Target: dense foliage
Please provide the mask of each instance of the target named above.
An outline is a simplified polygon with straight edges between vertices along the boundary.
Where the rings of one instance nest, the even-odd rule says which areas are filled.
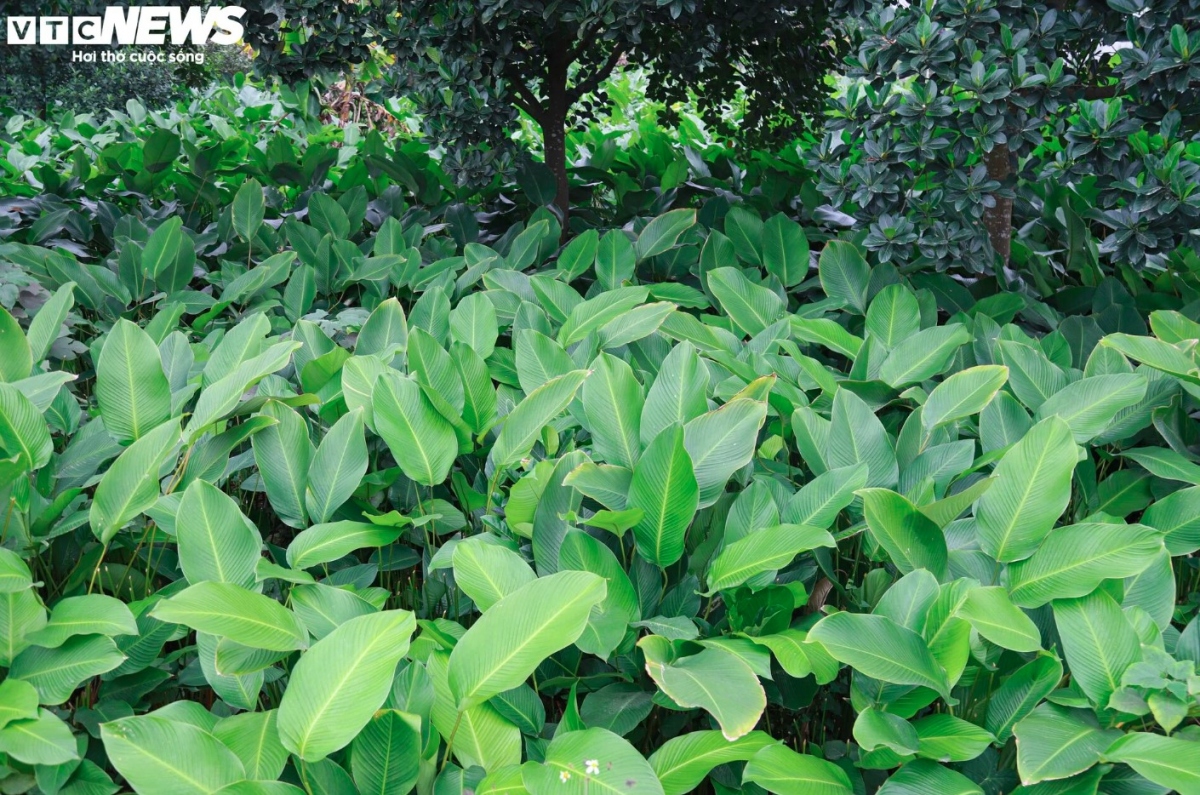
[[[1195,277],[1107,279],[1036,295],[932,271],[904,273],[848,236],[833,239],[814,220],[838,220],[796,163],[766,156],[741,164],[721,148],[590,130],[578,137],[579,234],[562,246],[544,170],[474,192],[452,181],[422,143],[326,123],[310,92],[270,93],[246,83],[158,112],[8,121],[3,135],[0,286],[0,743],[4,791],[55,793],[446,793],[769,793],[782,794],[1200,793],[1200,570],[1200,434],[1192,417],[1200,391]]]
[[[1198,250],[1194,231],[1200,220],[1200,4],[1193,0],[1030,3],[1004,0],[896,3],[873,0],[837,0],[832,16],[848,46],[845,75],[855,81],[831,103],[826,138],[811,154],[821,173],[821,189],[838,206],[846,205],[869,232],[865,244],[883,261],[945,267],[962,265],[984,274],[1014,262],[1013,277],[1026,276],[1051,285],[1065,272],[1095,285],[1102,271],[1134,268],[1171,269]],[[1098,246],[1087,239],[1087,227],[1094,227]]]

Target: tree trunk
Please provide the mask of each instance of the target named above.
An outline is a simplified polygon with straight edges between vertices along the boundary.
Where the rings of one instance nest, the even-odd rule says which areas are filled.
[[[566,45],[550,52],[547,62],[546,100],[543,119],[539,120],[543,135],[545,163],[554,175],[556,186],[555,206],[558,210],[561,218],[563,237],[567,236],[570,208],[569,183],[566,167],[566,124],[569,107],[567,84],[569,61]]]
[[[1013,200],[994,193],[995,206],[985,209],[983,220],[993,249],[1002,259],[1002,263],[1006,268],[1010,262],[1011,251]],[[1003,185],[1010,175],[1010,152],[1007,144],[998,144],[984,157],[989,178],[999,181]]]

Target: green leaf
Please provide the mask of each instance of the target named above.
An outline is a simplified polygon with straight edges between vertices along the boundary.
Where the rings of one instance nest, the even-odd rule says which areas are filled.
[[[72,637],[82,635],[98,635],[113,636],[138,634],[138,628],[133,615],[125,604],[116,598],[100,594],[64,598],[54,605],[48,623],[40,630],[27,634],[25,639],[28,643],[47,648],[57,648]]]
[[[1121,733],[1101,730],[1091,714],[1084,710],[1070,709],[1045,702],[1013,727],[1017,743],[1017,764],[1022,783],[1028,786],[1042,781],[1063,779],[1084,771],[1099,762],[1103,753]]]
[[[1145,376],[1134,374],[1114,374],[1095,376],[1075,381],[1052,395],[1036,410],[1035,421],[1051,416],[1058,416],[1067,422],[1077,443],[1085,443],[1105,429],[1120,411],[1141,401],[1146,394],[1147,382]]]
[[[865,330],[890,350],[899,344],[920,331],[920,308],[916,298],[910,289],[900,284],[890,284],[882,289],[872,300],[866,315]]]
[[[309,517],[315,522],[326,522],[333,516],[337,509],[349,499],[359,486],[368,466],[368,455],[363,429],[363,409],[355,409],[341,417],[326,433],[309,465],[305,501]]]
[[[1193,487],[1179,490],[1151,504],[1142,514],[1141,522],[1162,532],[1166,548],[1171,556],[1185,555],[1200,549],[1200,487]]]
[[[925,329],[901,341],[883,363],[879,371],[879,377],[890,386],[897,388],[926,380],[944,371],[959,347],[971,340],[971,333],[964,325],[956,324]]]
[[[1122,452],[1122,455],[1133,460],[1157,477],[1196,485],[1200,485],[1200,466],[1184,457],[1176,451],[1168,448],[1138,448]]]
[[[1030,618],[1014,605],[1005,589],[998,587],[979,587],[971,589],[965,601],[958,611],[960,617],[966,619],[981,636],[1003,648],[1028,653],[1041,649],[1041,636],[1037,627]]]
[[[913,722],[918,738],[918,756],[943,762],[963,762],[979,757],[995,739],[990,732],[965,720],[944,713],[928,715]]]
[[[830,469],[866,464],[868,468],[867,486],[891,488],[898,484],[898,465],[892,443],[881,422],[863,400],[848,389],[841,388],[834,396],[826,455]]]
[[[279,707],[278,727],[283,746],[306,762],[315,762],[344,747],[360,733],[387,698],[398,662],[408,650],[409,640],[416,626],[413,613],[402,610],[391,610],[351,619],[318,642],[302,656],[294,668]]]
[[[384,547],[395,542],[403,532],[403,526],[392,526],[350,521],[340,521],[315,525],[297,534],[287,548],[286,557],[289,567],[300,570],[335,561],[359,549]]]
[[[556,264],[556,268],[564,282],[570,282],[582,275],[594,264],[598,247],[599,237],[598,231],[593,228],[573,238],[559,254]]]
[[[703,508],[713,504],[723,492],[730,477],[751,461],[756,448],[758,432],[766,419],[767,409],[766,401],[737,396],[718,409],[691,420],[684,427],[684,445],[690,457],[699,489],[699,507]]]
[[[372,399],[372,411],[376,429],[385,442],[404,474],[413,481],[426,486],[438,485],[446,479],[458,453],[458,443],[453,426],[433,407],[414,379],[389,370],[381,375],[375,386]]]
[[[658,375],[648,391],[641,414],[640,433],[641,444],[647,445],[669,426],[676,424],[684,425],[707,411],[708,373],[692,345],[686,341],[672,348],[661,364]]]
[[[1005,680],[1001,686],[993,691],[988,702],[985,723],[985,728],[996,737],[998,742],[1004,743],[1011,735],[1013,726],[1031,712],[1041,701],[1058,687],[1063,674],[1062,662],[1054,654],[1043,653],[1019,668]]]
[[[450,656],[448,682],[458,711],[462,711],[522,683],[547,656],[575,642],[585,629],[591,609],[605,598],[606,588],[604,579],[588,572],[564,571],[528,583],[493,605],[460,639]]]
[[[174,265],[179,257],[184,238],[182,231],[182,217],[174,216],[162,223],[150,236],[146,242],[142,256],[142,273],[150,280],[156,279]]]
[[[273,709],[265,712],[245,712],[223,718],[212,728],[212,734],[233,751],[243,764],[247,777],[253,780],[266,780],[278,778],[282,773],[288,758],[288,753],[280,741],[277,725],[278,711]]]
[[[375,714],[354,740],[351,747],[350,762],[354,780],[360,793],[384,795],[409,792],[418,781],[421,745],[421,717],[396,710],[386,709]]]
[[[1200,755],[1196,754],[1195,742],[1143,732],[1132,732],[1119,738],[1102,753],[1104,761],[1127,764],[1140,774],[1154,783],[1185,795],[1195,795],[1200,792]]]
[[[853,727],[853,737],[863,751],[871,752],[880,749],[887,749],[901,756],[913,755],[917,752],[918,736],[914,726],[900,716],[884,712],[874,707],[869,707],[859,712]]]
[[[866,485],[868,470],[866,463],[852,466],[840,467],[821,474],[806,483],[781,509],[781,520],[787,523],[808,525],[823,528],[831,526],[839,513],[855,499],[855,493]]]
[[[639,234],[636,245],[637,257],[639,261],[661,254],[675,247],[679,237],[696,223],[696,211],[691,209],[676,209],[658,216],[651,221]]]
[[[205,581],[193,585],[156,604],[151,615],[161,621],[184,625],[201,632],[226,637],[237,643],[254,648],[278,651],[286,651],[308,648],[308,634],[296,615],[269,597],[253,592],[234,584]]]
[[[488,703],[481,703],[462,711],[455,709],[456,700],[447,681],[449,652],[436,651],[426,660],[426,668],[433,685],[434,695],[431,716],[433,725],[442,736],[447,737],[453,732],[455,737],[453,752],[458,762],[467,767],[476,765],[492,771],[507,765],[519,765],[522,757],[522,737],[519,729],[503,717]]]
[[[52,346],[57,339],[71,309],[74,305],[75,282],[67,282],[58,288],[37,312],[29,323],[28,338],[32,363],[40,363],[48,357]],[[8,355],[14,357],[4,369],[12,373],[19,372],[21,368],[15,363],[15,357],[20,355],[19,347]],[[0,332],[0,349],[4,349],[6,337],[4,332]],[[21,379],[11,379],[0,377],[0,381]],[[4,325],[4,320],[0,318],[0,326]]]
[[[662,691],[681,707],[701,707],[716,719],[725,738],[732,741],[749,733],[756,725],[766,706],[766,695],[752,668],[740,657],[722,648],[707,648],[696,654],[672,660],[664,651],[669,642],[659,636],[646,636],[638,643],[645,653],[646,671]]]
[[[180,437],[179,419],[174,419],[161,424],[126,448],[103,475],[96,489],[89,514],[89,520],[93,534],[106,546],[121,528],[141,513],[154,505],[160,494],[159,473],[167,459],[175,450]]]
[[[929,431],[983,411],[1008,379],[1008,368],[998,365],[982,365],[963,370],[948,377],[931,392],[922,409],[921,418],[923,427]]]
[[[456,583],[476,604],[480,611],[486,611],[506,596],[538,578],[533,570],[518,553],[494,541],[492,536],[475,536],[456,543],[452,556]]]
[[[1076,599],[1058,600],[1053,603],[1054,618],[1062,642],[1063,650],[1073,681],[1097,707],[1104,707],[1121,682],[1121,678],[1128,666],[1141,658],[1141,651],[1137,636],[1118,603],[1106,591],[1097,591],[1088,596]]]
[[[161,364],[158,348],[147,334],[135,324],[123,319],[118,321],[106,339],[96,367],[95,395],[105,421],[105,426],[119,441],[127,442],[139,439],[171,417],[171,391]]]
[[[35,704],[36,718],[13,721],[0,730],[0,752],[24,764],[47,766],[65,764],[80,757],[75,739],[66,723],[47,709],[37,709]]]
[[[625,638],[629,623],[640,618],[640,609],[637,594],[624,568],[610,549],[600,541],[581,531],[569,530],[563,540],[559,550],[559,570],[587,571],[604,578],[607,590],[605,598],[593,608],[586,629],[575,642],[582,651],[607,659]]]
[[[706,730],[689,732],[670,739],[657,749],[648,760],[663,787],[664,795],[683,795],[694,790],[715,767],[737,761],[747,761],[765,747],[775,745],[777,741],[765,732],[753,731],[731,741],[726,739],[720,731]]]
[[[751,282],[739,268],[723,266],[707,273],[707,284],[721,307],[740,330],[750,336],[756,335],[781,318],[786,308],[785,300],[770,289]]]
[[[1077,462],[1076,448],[1069,425],[1059,417],[1049,417],[1036,424],[1023,438],[1006,453],[995,469],[996,481],[980,499],[976,508],[980,547],[998,561],[1009,562],[1029,557],[1047,535],[1069,502],[1071,494],[1071,477]]]
[[[772,572],[786,567],[798,553],[820,547],[831,547],[836,546],[832,536],[824,530],[810,526],[786,524],[756,530],[749,535],[726,546],[711,562],[707,575],[709,594],[735,587],[764,572]]]
[[[802,227],[782,213],[777,213],[763,224],[762,249],[762,263],[767,272],[777,277],[785,287],[793,287],[803,281],[809,270],[809,243]]]
[[[180,501],[176,521],[176,530],[180,567],[190,584],[207,580],[252,586],[256,578],[256,567],[261,557],[262,540],[256,527],[242,513],[233,499],[203,480],[196,480],[188,487]]]
[[[884,616],[846,613],[842,612],[827,616],[819,621],[808,634],[808,640],[820,643],[834,658],[875,679],[894,684],[928,687],[949,700],[949,685],[946,673],[936,661],[921,636]]]
[[[290,527],[305,527],[308,523],[304,497],[307,486],[307,475],[310,461],[314,453],[305,421],[297,412],[280,402],[268,401],[261,410],[262,415],[276,420],[276,424],[265,428],[251,437],[254,458],[271,506],[282,521]]]
[[[751,782],[776,795],[850,795],[854,791],[848,776],[840,767],[817,757],[805,754],[800,754],[781,744],[774,744],[765,747],[756,753],[747,764],[743,773],[743,782]]]
[[[648,561],[663,567],[673,564],[682,557],[687,530],[697,510],[699,502],[699,488],[691,459],[685,446],[685,430],[676,425],[665,429],[650,443],[635,469],[629,487],[628,507],[642,510],[642,518],[632,527],[639,554]]]
[[[39,469],[48,463],[54,450],[53,444],[47,424],[40,413],[24,394],[11,384],[0,383],[0,449],[6,457],[15,457],[17,466],[29,470]]]
[[[582,388],[582,403],[596,453],[606,462],[630,468],[634,467],[641,453],[640,425],[643,408],[643,392],[630,366],[622,360],[602,352],[591,364],[592,373],[584,382]]]
[[[235,754],[210,733],[194,725],[148,716],[139,716],[103,723],[100,728],[101,736],[108,759],[134,790],[142,795],[206,795],[245,778],[245,769]]]
[[[983,789],[970,779],[960,773],[925,759],[919,759],[907,763],[891,776],[877,791],[877,795],[983,795]]]
[[[38,690],[40,704],[57,705],[66,702],[74,691],[87,679],[111,671],[125,660],[125,656],[120,653],[111,638],[101,635],[79,635],[70,638],[56,648],[31,646],[16,656],[8,672],[10,677],[27,681]]]
[[[1152,528],[1138,524],[1083,523],[1055,529],[1029,559],[1012,564],[1009,568],[1008,588],[1014,602],[1021,607],[1036,608],[1056,599],[1086,596],[1093,591],[1106,579],[1134,576],[1148,567],[1163,549],[1162,536]]]
[[[543,428],[565,410],[590,372],[583,370],[575,370],[547,382],[526,396],[505,418],[503,426],[491,452],[491,458],[495,467],[508,467],[516,464],[530,453]]]
[[[871,488],[857,492],[863,501],[863,511],[872,536],[887,552],[892,561],[903,574],[919,569],[926,569],[941,581],[948,577],[948,556],[946,540],[940,527],[921,512],[905,497],[889,490]]]
[[[27,378],[32,371],[33,359],[30,344],[16,319],[2,306],[0,306],[0,382],[12,382]]]
[[[231,218],[233,229],[239,238],[248,243],[253,241],[265,217],[265,206],[262,185],[252,178],[244,182],[235,195],[231,208]]]
[[[1063,389],[1067,384],[1067,379],[1063,372],[1048,359],[1040,350],[1020,342],[1008,340],[1001,340],[997,343],[1002,361],[1009,369],[1009,384],[1013,391],[1023,404],[1032,410],[1036,410],[1050,397]]]
[[[870,277],[870,269],[858,248],[849,242],[832,240],[821,251],[818,264],[819,276],[822,288],[828,297],[840,302],[862,316],[867,311],[866,298]]]
[[[530,795],[646,795],[663,795],[663,788],[649,763],[626,740],[600,727],[558,734],[546,749],[543,764],[530,763],[523,767],[523,784]]]
[[[0,685],[0,730],[14,721],[36,720],[38,714],[38,693],[32,685],[23,680],[12,678],[6,678]]]

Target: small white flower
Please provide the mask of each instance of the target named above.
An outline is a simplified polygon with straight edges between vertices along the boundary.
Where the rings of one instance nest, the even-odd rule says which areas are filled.
[[[565,784],[569,780],[571,776],[569,772],[565,770],[559,772],[560,781]]]
[[[598,760],[586,760],[585,763],[586,773],[589,775],[598,775],[600,771]]]

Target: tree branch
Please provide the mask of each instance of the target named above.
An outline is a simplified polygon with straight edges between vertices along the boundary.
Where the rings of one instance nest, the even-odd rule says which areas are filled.
[[[596,90],[602,81],[606,79],[613,71],[624,53],[623,48],[615,48],[610,54],[605,63],[592,74],[578,83],[568,91],[568,100],[572,104],[583,96]]]
[[[602,27],[602,21],[597,21],[589,30],[585,30],[575,47],[570,50],[568,54],[568,62],[575,62],[594,42]]]
[[[541,124],[545,114],[545,109],[533,94],[520,76],[505,69],[503,73],[512,89],[513,95],[513,104]]]

